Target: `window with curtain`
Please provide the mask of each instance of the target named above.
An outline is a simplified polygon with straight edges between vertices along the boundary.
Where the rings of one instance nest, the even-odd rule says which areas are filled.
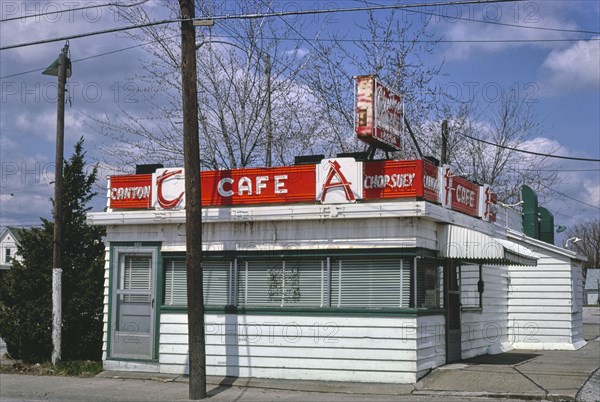
[[[413,282],[413,272],[411,259],[309,259],[289,259],[249,260],[235,258],[229,261],[203,262],[205,304],[217,306],[235,305],[240,306],[272,307],[393,308],[408,308],[412,306],[411,290]],[[185,306],[187,302],[185,261],[181,259],[165,259],[164,270],[164,306]]]
[[[229,295],[231,272],[231,263],[228,261],[203,261],[203,287],[204,301],[205,305],[224,306],[229,304]],[[165,259],[164,268],[164,300],[163,304],[167,306],[187,306],[187,285],[186,262],[184,259]]]
[[[237,280],[238,284],[237,293],[238,304],[249,306],[313,306],[318,307],[322,306],[322,298],[324,290],[325,261],[317,260],[289,260],[256,261],[238,261],[238,267]]]
[[[417,261],[416,273],[417,277],[417,308],[438,308],[443,307],[443,260],[441,260],[430,258],[418,258]]]
[[[397,259],[375,260],[365,260],[361,259],[353,260],[347,259],[333,262],[331,281],[331,305],[339,307],[410,307],[411,266],[408,260]]]
[[[120,289],[129,290],[150,290],[152,285],[152,260],[151,256],[139,255],[123,255],[121,269],[119,278],[120,282]],[[150,299],[150,295],[126,295],[128,294],[120,296],[123,297],[125,302],[129,302],[133,303],[138,302],[147,303]]]

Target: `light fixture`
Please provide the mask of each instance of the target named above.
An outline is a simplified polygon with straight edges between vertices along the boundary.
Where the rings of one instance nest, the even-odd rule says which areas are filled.
[[[560,225],[556,225],[556,233],[560,233],[565,231],[567,228],[566,226]]]
[[[565,248],[568,248],[569,244],[570,241],[571,243],[572,244],[576,243],[583,240],[577,237],[571,237],[565,241]]]
[[[58,77],[59,73],[59,58],[58,58],[41,73],[44,75],[46,75]],[[66,63],[66,78],[70,78],[72,74],[72,71],[71,62],[68,57],[65,57]]]
[[[520,201],[514,204],[506,204],[502,202],[499,201],[498,203],[504,207],[508,208],[512,208],[523,204],[524,202],[525,201]]]

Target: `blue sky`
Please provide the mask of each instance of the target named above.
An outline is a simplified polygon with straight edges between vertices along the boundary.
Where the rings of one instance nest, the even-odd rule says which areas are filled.
[[[478,6],[429,7],[426,11],[434,16],[404,12],[399,15],[417,26],[430,17],[427,30],[447,42],[437,44],[434,53],[427,57],[427,62],[436,65],[443,63],[443,75],[435,79],[440,88],[448,90],[460,89],[460,97],[465,100],[472,94],[482,110],[494,108],[494,90],[518,89],[520,95],[532,101],[541,124],[541,132],[529,139],[530,149],[541,153],[553,148],[557,154],[600,159],[600,0],[546,0]],[[56,83],[54,78],[42,76],[40,71],[25,74],[21,73],[46,67],[56,58],[63,45],[63,41],[0,52],[1,97],[0,102],[0,226],[39,224],[39,216],[50,217],[54,161]],[[142,48],[125,51],[74,63],[70,94],[72,103],[66,107],[65,154],[69,155],[78,138],[84,135],[89,158],[102,160],[100,148],[109,140],[90,129],[89,116],[116,116],[122,107],[134,112],[149,109],[133,77],[140,71],[140,59],[147,56]],[[556,214],[556,223],[569,225],[581,220],[597,218],[600,214],[600,164],[594,162],[556,161],[559,179],[545,205]],[[84,12],[76,12],[0,23],[0,46],[98,30],[125,25],[110,8],[100,8]],[[295,17],[292,21],[304,22],[302,34],[309,39],[318,31],[322,38],[333,32],[355,38],[355,23],[365,16],[361,13]],[[70,40],[72,59],[76,61],[136,44],[120,33]],[[95,4],[102,2],[1,1],[0,19]],[[283,10],[329,9],[365,6],[363,1],[276,1],[275,8]],[[156,1],[149,1],[143,5],[153,18],[161,19],[169,15]],[[236,14],[236,2],[228,2],[224,13]],[[105,202],[101,194],[93,204],[97,211]],[[303,49],[309,53],[315,50],[308,44]],[[384,17],[388,11],[379,11],[376,15]],[[525,29],[503,24],[521,25]],[[567,32],[563,30],[586,31],[590,32]],[[376,4],[392,4],[381,0]]]

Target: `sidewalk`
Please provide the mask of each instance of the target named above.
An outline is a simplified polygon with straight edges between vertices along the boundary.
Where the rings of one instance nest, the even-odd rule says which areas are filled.
[[[447,365],[435,370],[417,383],[414,395],[441,395],[456,396],[465,395],[485,397],[512,398],[535,400],[580,400],[596,402],[600,399],[600,309],[594,308],[584,310],[584,338],[588,341],[587,345],[576,351],[552,351],[520,350],[494,355],[486,355],[473,358],[460,363]]]
[[[487,355],[467,360],[461,363],[448,365],[435,370],[416,384],[379,384],[332,382],[208,377],[207,382],[212,388],[223,389],[231,387],[238,387],[297,392],[318,392],[324,394],[338,394],[342,400],[351,395],[361,396],[365,399],[376,397],[386,400],[409,400],[420,396],[427,400],[434,398],[444,400],[455,399],[460,400],[478,398],[565,401],[581,400],[594,402],[600,399],[600,338],[596,338],[578,351],[516,351],[495,355]],[[138,373],[110,372],[106,371],[98,375],[103,378],[132,379],[149,378],[147,373]],[[186,376],[162,375],[157,374],[150,378],[165,382],[188,382]],[[595,371],[595,375],[589,382],[590,387],[585,397],[578,394]]]

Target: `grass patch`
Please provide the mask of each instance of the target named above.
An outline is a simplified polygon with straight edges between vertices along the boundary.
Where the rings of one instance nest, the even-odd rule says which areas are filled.
[[[33,375],[64,376],[80,377],[81,378],[92,377],[103,371],[102,363],[98,361],[60,361],[54,367],[51,362],[37,363],[33,364],[20,362],[12,362],[12,364],[4,364],[0,365],[0,373],[24,374]]]

